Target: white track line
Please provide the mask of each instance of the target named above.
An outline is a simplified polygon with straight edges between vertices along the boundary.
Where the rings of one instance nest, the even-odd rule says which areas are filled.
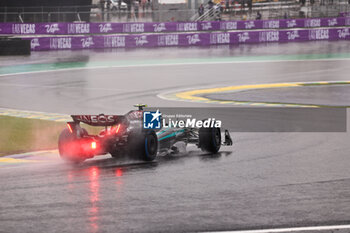
[[[52,150],[44,150],[29,152],[17,154],[12,154],[3,156],[2,158],[17,158],[25,156],[29,156],[45,154],[58,153],[58,149],[54,149]]]
[[[350,225],[335,225],[333,226],[316,226],[304,227],[284,228],[269,229],[253,230],[230,231],[218,231],[217,233],[262,233],[271,233],[290,232],[296,232],[315,231],[335,230],[350,229]]]
[[[349,61],[350,59],[350,58],[337,58],[331,59],[333,58],[329,59],[311,59],[293,60],[295,59],[287,60],[289,59],[283,60],[264,60],[242,61],[223,61],[201,62],[196,62],[180,63],[148,64],[123,65],[105,66],[80,67],[74,68],[69,68],[49,70],[43,70],[23,72],[4,74],[0,74],[0,77],[28,74],[39,73],[55,72],[64,71],[87,70],[94,69],[119,68],[143,67],[168,66],[173,66],[196,65],[208,65],[229,64],[233,64],[256,63],[265,63],[288,62],[309,62],[332,61]]]

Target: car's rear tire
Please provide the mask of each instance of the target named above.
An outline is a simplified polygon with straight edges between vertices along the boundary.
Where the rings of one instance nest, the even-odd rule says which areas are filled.
[[[77,149],[75,144],[74,143],[77,139],[76,135],[72,133],[67,129],[64,129],[59,136],[58,145],[59,153],[61,158],[66,161],[74,163],[80,163],[84,161],[86,157],[82,155],[77,153],[76,152]],[[83,130],[84,133],[87,132],[84,128]]]
[[[158,139],[156,133],[153,131],[149,131],[149,132],[137,134],[132,134],[129,136],[130,138],[128,145],[128,154],[133,158],[140,159],[146,161],[152,161],[156,158],[158,151]]]
[[[216,128],[214,127],[212,128],[200,128],[199,131],[199,147],[200,147],[202,151],[208,152],[214,154],[218,152],[221,146],[221,133],[220,128]]]
[[[144,146],[145,148],[143,156],[143,159],[147,161],[152,161],[156,158],[158,151],[158,139],[156,134],[154,131],[150,131],[152,132],[146,133],[145,138]]]

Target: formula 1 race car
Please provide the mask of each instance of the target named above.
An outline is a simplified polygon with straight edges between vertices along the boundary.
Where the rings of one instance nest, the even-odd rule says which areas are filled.
[[[175,143],[180,142],[196,144],[203,151],[211,153],[217,153],[222,145],[232,145],[232,141],[229,132],[225,129],[225,142],[221,141],[221,129],[216,127],[200,128],[163,127],[156,131],[152,129],[144,129],[143,125],[144,105],[135,105],[139,110],[133,110],[124,115],[71,115],[73,121],[67,123],[67,128],[62,131],[59,137],[58,144],[59,153],[62,159],[76,163],[82,162],[97,155],[102,155],[110,153],[112,157],[118,158],[120,156],[126,155],[146,161],[151,161],[155,159],[158,153],[172,151],[176,151]],[[97,135],[90,135],[85,129],[80,126],[80,122],[93,126],[102,126],[105,128]]]

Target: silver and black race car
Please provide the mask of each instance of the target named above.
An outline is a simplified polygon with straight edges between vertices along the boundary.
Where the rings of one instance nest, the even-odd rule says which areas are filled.
[[[62,131],[59,137],[58,144],[59,153],[62,159],[72,162],[78,163],[98,155],[103,155],[109,153],[116,158],[126,155],[146,161],[151,161],[155,159],[158,153],[165,153],[176,152],[177,148],[175,144],[179,142],[194,144],[203,151],[210,153],[217,153],[222,145],[232,145],[232,141],[228,131],[224,130],[224,140],[222,143],[221,133],[221,129],[217,127],[213,127],[189,128],[165,126],[157,130],[151,129],[145,129],[143,123],[144,109],[145,105],[135,105],[139,110],[133,110],[124,115],[71,115],[73,121],[67,123],[67,128]],[[105,128],[97,135],[90,135],[87,130],[81,127],[79,123],[84,123],[93,126],[102,126]]]

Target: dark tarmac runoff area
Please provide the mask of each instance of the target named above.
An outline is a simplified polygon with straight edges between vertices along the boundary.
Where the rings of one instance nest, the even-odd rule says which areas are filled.
[[[0,232],[201,232],[306,227],[314,227],[312,232],[350,232],[350,227],[341,230],[340,226],[350,225],[350,137],[348,132],[235,132],[231,131],[234,146],[222,147],[219,153],[214,155],[202,153],[194,146],[189,146],[178,154],[163,155],[148,163],[138,161],[113,159],[109,155],[94,158],[76,166],[67,164],[60,159],[57,151],[32,152],[0,158]],[[258,102],[274,102],[336,106],[350,106],[349,85],[344,84],[350,80],[350,43],[346,41],[338,42],[318,42],[233,46],[117,50],[34,52],[28,57],[0,57],[0,108],[67,114],[123,114],[132,109],[134,103],[143,103],[157,107],[238,107],[219,103],[194,102],[184,99],[171,100],[164,97],[164,93],[180,92],[197,89],[260,84],[326,82],[342,81],[336,85],[304,86],[246,90],[237,92],[211,93],[204,96],[213,99]],[[220,119],[226,123],[234,120],[228,115]],[[335,226],[325,230],[321,226]],[[6,159],[17,162],[7,164]]]

